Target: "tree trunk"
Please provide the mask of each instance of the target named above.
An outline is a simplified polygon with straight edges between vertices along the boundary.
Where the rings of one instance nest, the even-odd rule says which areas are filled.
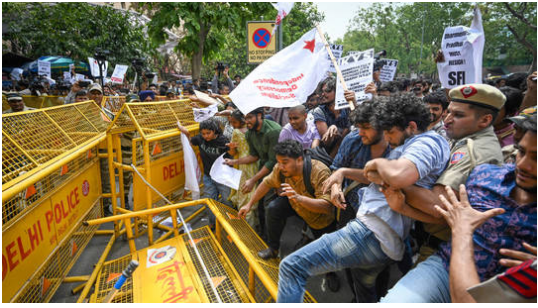
[[[198,42],[198,52],[194,53],[191,60],[192,72],[192,79],[193,81],[201,77],[202,62],[203,58],[204,46],[206,38],[209,32],[210,26],[200,23],[200,30],[198,34],[199,39]]]

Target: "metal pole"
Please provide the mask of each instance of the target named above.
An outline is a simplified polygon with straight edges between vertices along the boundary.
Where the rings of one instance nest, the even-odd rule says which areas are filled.
[[[283,20],[281,20],[280,26],[278,28],[278,51],[281,51],[283,48]]]

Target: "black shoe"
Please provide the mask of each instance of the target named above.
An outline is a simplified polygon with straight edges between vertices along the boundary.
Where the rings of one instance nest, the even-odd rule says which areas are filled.
[[[278,250],[273,250],[272,248],[268,248],[258,252],[258,256],[262,259],[265,260],[275,258],[279,257],[278,256]]]
[[[340,284],[338,276],[333,272],[331,272],[326,274],[322,282],[322,286],[321,287],[324,292],[328,287],[329,290],[333,292],[337,292],[340,288]]]

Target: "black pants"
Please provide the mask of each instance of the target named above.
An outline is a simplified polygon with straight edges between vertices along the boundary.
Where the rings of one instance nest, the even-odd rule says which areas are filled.
[[[291,206],[287,197],[278,197],[270,202],[267,209],[266,221],[266,225],[268,237],[268,243],[269,247],[275,250],[278,250],[280,245],[280,238],[285,226],[287,218],[293,216],[299,216]],[[310,227],[314,236],[316,239],[326,233],[335,231],[336,223],[333,221],[330,225],[322,229],[315,229]]]

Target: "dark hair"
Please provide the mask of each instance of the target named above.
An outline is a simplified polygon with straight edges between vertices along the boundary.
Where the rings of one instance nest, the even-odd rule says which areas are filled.
[[[536,114],[531,117],[525,117],[524,121],[523,119],[522,125],[521,125],[523,129],[528,131],[529,130],[535,133],[536,135],[537,131],[537,116]]]
[[[377,92],[384,91],[388,91],[391,93],[397,93],[399,90],[398,83],[394,81],[389,81],[387,82],[383,82],[377,90]]]
[[[505,85],[508,86],[524,91],[526,90],[526,84],[527,86],[526,80],[528,75],[524,72],[518,72],[508,75],[505,81]]]
[[[190,95],[194,95],[195,94],[192,86],[186,86],[185,88],[184,86],[183,93],[186,93]]]
[[[236,105],[231,101],[230,101],[225,104],[225,108],[232,107],[233,109],[237,109]]]
[[[149,84],[148,87],[148,89],[153,86],[156,88],[157,88],[157,85],[152,83],[153,84]]]
[[[302,145],[298,141],[290,139],[288,139],[278,143],[274,146],[274,151],[276,155],[278,155],[292,158],[296,159],[300,157],[303,157],[303,149]]]
[[[234,79],[238,77],[241,78],[243,78],[238,74],[237,73],[234,77]]]
[[[262,120],[263,118],[264,113],[265,115],[264,107],[261,107],[257,108],[247,113],[248,114],[254,114],[252,115],[262,114]]]
[[[231,115],[232,118],[238,121],[242,124],[246,123],[245,122],[245,119],[243,113],[239,110],[237,109],[233,111]]]
[[[79,91],[75,94],[75,98],[81,96],[87,96],[87,91],[85,90],[81,90]]]
[[[395,127],[403,130],[409,126],[409,122],[414,121],[417,125],[418,131],[425,131],[430,123],[430,111],[420,98],[418,98],[412,93],[405,92],[407,93],[399,93],[386,97],[376,97],[373,100],[376,105],[376,109],[374,119],[375,124],[374,126],[382,130],[389,130]]]
[[[208,85],[207,81],[201,81],[200,84],[200,91],[204,92],[207,91],[208,91]]]
[[[401,92],[406,91],[407,87],[410,85],[411,81],[409,78],[398,78],[397,81],[398,81],[399,89]]]
[[[201,122],[200,123],[199,127],[200,133],[202,129],[205,129],[213,131],[215,134],[220,135],[221,133],[220,127],[214,119],[208,119]]]
[[[321,90],[323,87],[324,84],[328,90],[332,91],[336,89],[336,80],[334,77],[330,76],[323,80],[322,85],[323,86],[319,89]]]
[[[426,103],[439,104],[442,106],[442,110],[446,110],[448,108],[449,102],[446,96],[445,91],[441,90],[440,91],[436,91],[431,93],[429,93],[423,97],[423,101]]]
[[[349,116],[350,121],[353,125],[364,124],[368,123],[373,125],[373,118],[375,114],[375,104],[373,100],[369,100],[364,102],[356,107],[356,108]]]
[[[520,106],[521,106],[523,100],[523,96],[522,92],[518,89],[514,87],[508,86],[504,86],[498,89],[505,95],[506,99],[504,106],[505,110],[506,116],[513,116],[518,111]]]

